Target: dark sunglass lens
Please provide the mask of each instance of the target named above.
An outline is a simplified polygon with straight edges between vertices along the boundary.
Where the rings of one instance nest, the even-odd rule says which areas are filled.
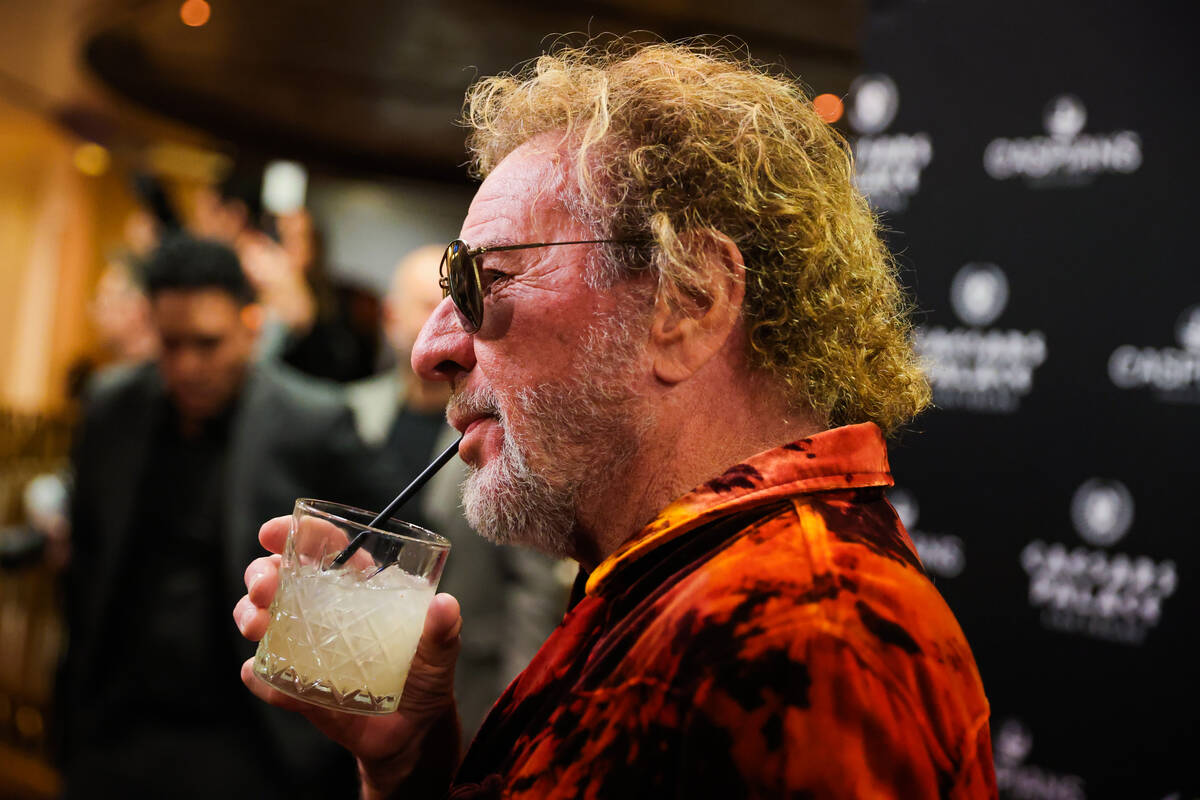
[[[468,246],[460,240],[456,240],[448,247],[445,258],[448,269],[448,288],[452,299],[463,318],[464,328],[470,333],[476,332],[481,325],[483,308],[481,279],[475,261],[470,255]]]
[[[452,259],[452,251],[453,245],[449,245],[443,255],[439,267],[439,286],[443,292],[443,298],[451,294],[450,264]]]

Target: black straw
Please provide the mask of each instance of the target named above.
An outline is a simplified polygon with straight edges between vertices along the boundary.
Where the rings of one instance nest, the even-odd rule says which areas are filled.
[[[406,502],[438,471],[457,453],[462,437],[460,437],[435,458],[387,507],[368,523],[368,528],[373,528],[389,518]],[[329,567],[339,567],[344,565],[365,542],[366,530],[359,532],[331,563]]]

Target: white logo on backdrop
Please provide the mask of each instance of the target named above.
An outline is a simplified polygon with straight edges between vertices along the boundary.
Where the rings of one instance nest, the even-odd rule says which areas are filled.
[[[880,74],[858,76],[851,84],[849,94],[852,100],[847,113],[847,118],[852,127],[862,135],[873,135],[882,132],[894,120],[899,104],[899,91],[890,77]]]
[[[1019,559],[1030,580],[1029,603],[1041,612],[1041,622],[1045,628],[1134,646],[1142,643],[1161,620],[1166,599],[1176,592],[1179,577],[1173,560],[1158,561],[1150,557],[1079,546],[1070,549],[1064,544],[1034,540],[1025,546]],[[1122,481],[1092,477],[1079,486],[1070,500],[1070,515],[1079,537],[1092,546],[1107,548],[1121,540],[1131,529],[1134,519],[1134,498]]]
[[[925,132],[884,134],[899,110],[899,90],[890,77],[882,74],[871,74],[858,77],[850,86],[847,120],[859,136],[853,143],[857,185],[876,207],[885,210],[901,210],[906,207],[910,197],[919,190],[922,170],[932,161],[933,150],[930,136]]]
[[[1128,344],[1117,347],[1109,357],[1108,372],[1112,384],[1121,389],[1150,389],[1163,402],[1193,404],[1200,403],[1200,303],[1184,309],[1175,322],[1175,334],[1179,347],[1140,347]]]
[[[1020,399],[1032,391],[1034,371],[1047,359],[1046,336],[1039,330],[1026,331],[986,328],[1003,314],[1009,300],[1009,280],[1001,268],[991,263],[967,263],[955,274],[950,287],[951,304],[957,316],[967,327],[922,326],[917,328],[915,342],[934,390],[934,401],[939,407],[989,413],[1012,413],[1019,409]]]
[[[1040,767],[1025,763],[1033,748],[1033,734],[1026,724],[1018,719],[1009,717],[996,728],[993,745],[997,787],[1003,796],[1025,800],[1082,800],[1086,797],[1084,779],[1080,776],[1054,772]]]
[[[965,547],[962,539],[956,536],[936,533],[918,529],[919,505],[916,497],[910,490],[894,487],[887,491],[888,498],[917,549],[919,557],[927,573],[944,578],[954,578],[961,574],[965,568]]]
[[[1043,117],[1046,130],[1053,137],[1057,139],[1071,139],[1082,131],[1086,122],[1086,110],[1081,100],[1074,95],[1064,94],[1053,99],[1047,105]]]
[[[988,325],[997,319],[1006,307],[1008,299],[1008,283],[1004,272],[993,264],[972,264],[964,265],[955,275],[951,284],[951,303],[956,313],[962,321],[969,325],[982,326]]]
[[[911,491],[896,486],[887,491],[887,498],[895,510],[902,524],[910,534],[917,524],[919,516],[919,505]]]
[[[1180,315],[1176,324],[1176,332],[1177,340],[1181,347],[1190,352],[1200,353],[1200,303],[1184,310]]]
[[[1133,499],[1128,489],[1119,481],[1093,478],[1081,485],[1074,494],[1071,504],[1071,518],[1081,538],[1092,545],[1106,547],[1115,543],[1127,533],[1133,521]]]
[[[1083,132],[1087,119],[1087,111],[1082,101],[1073,94],[1062,94],[1050,100],[1044,109],[1043,120],[1047,135],[1024,138],[997,138],[988,143],[983,154],[983,165],[987,174],[997,181],[1021,176],[1036,187],[1070,186],[1086,184],[1099,175],[1108,173],[1127,174],[1137,171],[1143,162],[1142,140],[1139,134],[1129,129],[1103,134],[1089,134]]]
[[[1032,751],[1033,739],[1031,731],[1019,720],[1009,717],[999,728],[995,737],[994,749],[996,760],[1006,764],[1018,764],[1024,761]]]

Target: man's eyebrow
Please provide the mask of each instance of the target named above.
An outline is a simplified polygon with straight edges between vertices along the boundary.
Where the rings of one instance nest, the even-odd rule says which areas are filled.
[[[487,240],[485,243],[475,246],[475,249],[487,249],[499,247],[505,247],[522,243],[510,236],[500,236]]]

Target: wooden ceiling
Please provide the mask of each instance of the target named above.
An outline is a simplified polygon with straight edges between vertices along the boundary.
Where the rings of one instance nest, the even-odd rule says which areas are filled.
[[[667,39],[698,35],[724,35],[745,42],[756,59],[782,64],[817,91],[844,92],[857,69],[862,6],[855,0],[628,0],[498,3],[475,0],[288,0],[209,0],[213,11],[207,25],[191,29],[180,22],[180,0],[0,0],[0,88],[0,92],[33,91],[51,115],[88,138],[161,136],[164,117],[205,133],[225,148],[264,156],[291,157],[333,170],[464,180],[463,134],[454,124],[466,86],[478,75],[498,72],[539,54],[560,33],[650,32]]]

